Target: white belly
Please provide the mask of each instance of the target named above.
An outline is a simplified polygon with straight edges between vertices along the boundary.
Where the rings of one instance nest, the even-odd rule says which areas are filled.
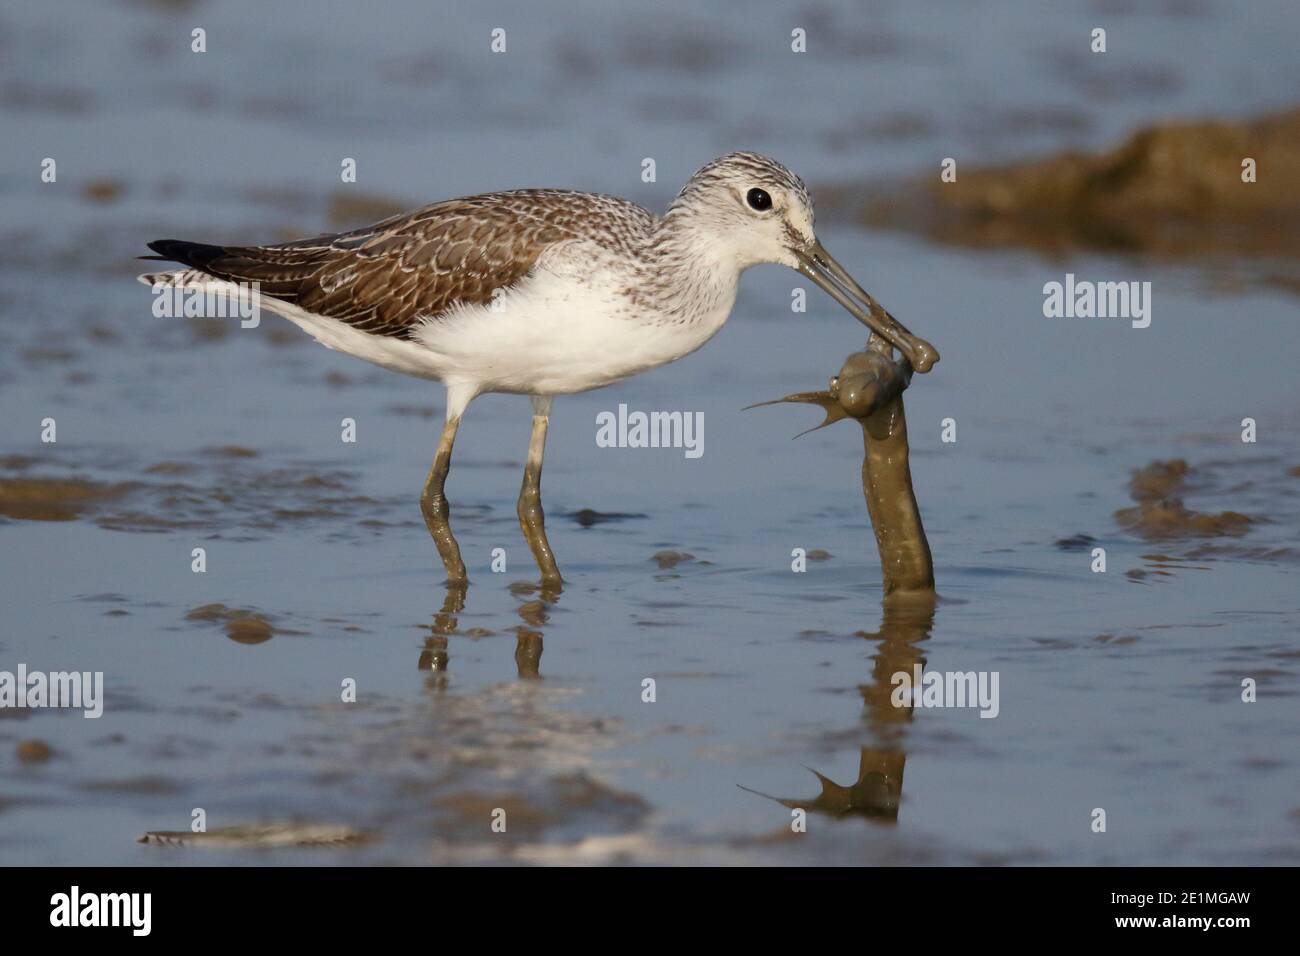
[[[589,260],[586,275],[570,269],[542,268],[488,306],[459,307],[429,322],[415,337],[444,371],[438,378],[474,382],[479,390],[539,394],[565,394],[597,388],[675,360],[699,348],[723,326],[734,300],[734,288],[707,313],[686,323],[652,312],[639,311],[623,293],[627,281],[615,273],[603,281]]]

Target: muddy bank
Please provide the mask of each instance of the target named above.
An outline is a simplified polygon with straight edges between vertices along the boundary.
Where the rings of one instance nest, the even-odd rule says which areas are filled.
[[[129,484],[105,484],[79,479],[25,478],[0,478],[0,516],[17,520],[34,521],[71,521],[100,506],[118,500],[132,490]]]
[[[1178,538],[1236,536],[1246,533],[1252,523],[1252,518],[1235,510],[1216,513],[1196,512],[1185,505],[1184,496],[1195,487],[1192,483],[1196,473],[1183,459],[1156,461],[1134,473],[1128,489],[1136,507],[1120,509],[1115,514],[1116,521],[1124,528],[1150,541]]]
[[[1298,518],[1294,505],[1294,494],[1287,485],[1294,479],[1282,460],[1265,458],[1246,466],[1228,459],[1212,460],[1192,465],[1181,459],[1158,460],[1134,471],[1127,489],[1134,505],[1114,511],[1115,522],[1126,531],[1159,546],[1159,550],[1141,555],[1143,566],[1126,570],[1125,575],[1137,583],[1175,577],[1185,572],[1207,572],[1222,560],[1287,567],[1300,561],[1300,550],[1293,546]],[[1088,535],[1079,535],[1056,542],[1064,550],[1089,550],[1095,542]],[[1203,507],[1210,501],[1229,506],[1223,511]],[[1202,507],[1189,506],[1188,498]]]
[[[325,846],[333,846],[362,843],[374,839],[373,835],[353,827],[338,825],[304,824],[265,824],[224,827],[205,832],[177,831],[148,831],[137,842],[156,846],[234,848],[238,849]]]
[[[245,644],[256,644],[265,642],[277,633],[285,633],[284,628],[276,628],[268,618],[251,609],[232,608],[220,603],[214,603],[195,608],[185,615],[186,621],[198,621],[214,623],[222,625],[228,637],[235,642]]]
[[[1300,259],[1300,182],[1292,173],[1300,167],[1300,109],[1243,122],[1162,123],[1140,129],[1116,147],[1096,155],[1070,151],[1021,163],[980,168],[959,156],[955,182],[941,182],[938,169],[903,183],[886,183],[869,189],[866,202],[852,207],[856,217],[869,225],[918,233],[934,241],[981,248],[1026,247],[1052,256],[1082,250],[1139,252],[1162,256],[1255,255]],[[1255,159],[1256,182],[1243,182],[1243,159]],[[846,186],[832,195],[849,198],[856,193]]]
[[[142,533],[161,533],[184,530],[230,534],[238,524],[243,533],[272,533],[296,523],[334,522],[341,518],[370,535],[394,524],[412,523],[399,498],[380,500],[359,493],[353,474],[304,464],[265,468],[256,461],[259,452],[236,445],[202,449],[191,456],[144,464],[134,460],[115,461],[100,468],[122,473],[122,480],[99,480],[49,473],[53,469],[67,470],[52,457],[43,459],[14,455],[0,457],[0,524],[6,520],[59,522],[89,520],[108,530]]]

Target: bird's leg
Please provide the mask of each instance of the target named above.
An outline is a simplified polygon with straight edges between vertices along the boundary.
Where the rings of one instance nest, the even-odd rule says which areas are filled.
[[[546,536],[540,485],[546,436],[551,402],[549,398],[535,398],[533,402],[534,411],[529,449],[522,485],[517,504],[517,511],[521,528],[541,573],[544,587],[560,588],[562,579]]]
[[[458,544],[449,525],[449,506],[445,495],[444,488],[449,469],[452,451],[459,424],[459,417],[453,417],[446,422],[438,447],[420,499],[421,509],[427,526],[442,559],[451,587],[462,586],[467,583],[467,575]]]

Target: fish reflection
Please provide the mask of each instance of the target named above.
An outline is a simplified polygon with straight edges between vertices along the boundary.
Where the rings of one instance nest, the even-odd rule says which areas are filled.
[[[773,797],[742,786],[741,789],[766,797],[792,809],[800,809],[835,817],[853,815],[896,822],[902,787],[905,753],[864,748],[860,749],[860,760],[857,781],[847,786],[839,784],[815,770],[811,770],[821,784],[821,792],[812,799],[798,799]]]
[[[812,431],[846,418],[857,419],[863,431],[862,488],[873,527],[882,570],[883,608],[880,630],[857,634],[878,644],[873,659],[871,682],[858,686],[876,746],[860,747],[857,780],[842,785],[809,767],[821,785],[820,793],[806,800],[766,796],[788,807],[836,817],[857,816],[896,824],[906,760],[902,739],[912,718],[912,705],[894,706],[892,675],[926,663],[919,646],[932,632],[936,602],[932,558],[912,486],[903,393],[911,381],[912,369],[905,356],[895,360],[888,342],[874,335],[864,351],[850,354],[826,391],[798,393],[762,405],[790,402],[820,405],[826,418]]]
[[[902,672],[910,674],[918,664],[924,669],[926,659],[919,645],[928,639],[933,628],[936,599],[926,602],[896,603],[884,605],[880,629],[876,632],[858,631],[857,635],[869,641],[879,642],[872,660],[872,682],[858,686],[866,711],[865,716],[878,736],[885,740],[900,739],[912,718],[913,710],[910,696],[906,706],[898,706],[892,701],[897,687],[892,680],[893,675]]]
[[[896,707],[891,703],[892,675],[926,663],[920,644],[929,638],[933,626],[935,601],[885,604],[879,632],[859,631],[858,636],[879,643],[872,658],[872,680],[858,687],[864,706],[864,717],[870,728],[875,745],[860,747],[857,780],[847,784],[839,784],[813,768],[808,768],[821,785],[820,793],[808,799],[777,797],[746,787],[740,789],[774,800],[787,807],[839,818],[855,816],[885,823],[896,823],[902,793],[906,756],[903,741],[913,715],[912,706]]]

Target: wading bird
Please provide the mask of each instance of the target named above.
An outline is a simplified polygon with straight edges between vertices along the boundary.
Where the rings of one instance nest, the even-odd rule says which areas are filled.
[[[532,432],[517,509],[520,523],[546,584],[558,585],[561,578],[545,534],[540,482],[545,440],[553,396],[599,388],[684,357],[716,335],[732,311],[740,274],[750,266],[767,262],[787,265],[813,281],[924,373],[939,359],[932,346],[913,336],[855,282],[815,239],[812,199],[800,178],[772,159],[741,151],[714,160],[693,175],[661,218],[623,198],[566,190],[519,189],[439,202],[358,230],[267,246],[221,246],[175,240],[149,242],[155,258],[181,263],[184,269],[139,276],[148,285],[244,294],[254,283],[263,305],[303,328],[324,345],[406,374],[442,382],[447,392],[445,425],[421,498],[422,513],[453,585],[466,582],[465,567],[449,524],[444,488],[460,418],[476,395],[493,392],[529,395],[533,412]]]

